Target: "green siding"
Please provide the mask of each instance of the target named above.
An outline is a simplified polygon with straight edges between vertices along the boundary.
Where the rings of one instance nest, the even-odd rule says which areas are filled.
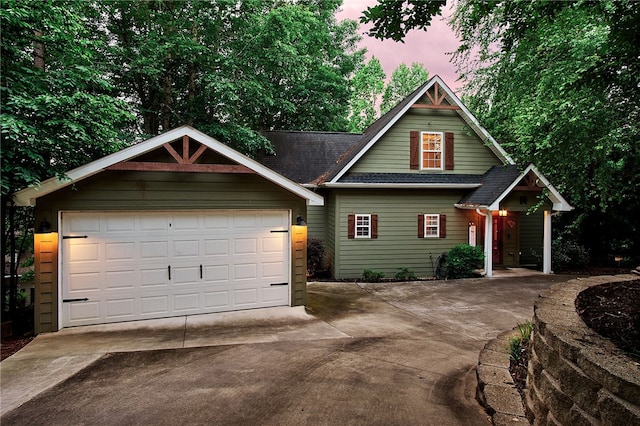
[[[539,210],[538,212],[528,215],[523,213],[520,217],[520,264],[525,265],[541,265],[543,250],[543,236],[544,216],[543,211]]]
[[[311,238],[317,238],[323,241],[326,241],[327,233],[327,209],[323,206],[307,206],[307,217],[305,218],[308,228],[308,236]]]
[[[468,242],[468,224],[476,220],[475,213],[457,209],[452,205],[463,196],[463,191],[427,190],[343,190],[336,197],[335,207],[337,232],[335,242],[335,257],[334,276],[339,279],[360,277],[365,268],[384,272],[387,277],[391,277],[402,267],[412,268],[418,277],[428,277],[434,275],[431,265],[431,257],[435,261],[439,255],[457,244]],[[348,215],[353,213],[378,214],[378,239],[347,239],[347,223]],[[446,238],[417,238],[417,215],[427,213],[447,215]]]
[[[68,210],[84,211],[97,210],[213,210],[217,209],[286,210],[290,211],[294,222],[297,215],[307,216],[307,207],[304,200],[255,174],[219,174],[107,171],[38,199],[36,209],[36,220],[48,219],[56,232],[58,212]],[[46,282],[42,280],[36,296],[39,304],[36,331],[57,331],[57,293],[58,283],[57,275]],[[292,288],[292,305],[305,304],[306,286],[306,248],[292,242],[291,256]]]
[[[466,124],[456,111],[448,110],[409,110],[409,112],[398,121],[350,170],[350,172],[373,173],[371,172],[404,173],[411,172],[420,173],[484,174],[491,166],[503,164],[493,153]],[[423,131],[454,132],[454,170],[430,171],[409,170],[409,135],[412,130]]]

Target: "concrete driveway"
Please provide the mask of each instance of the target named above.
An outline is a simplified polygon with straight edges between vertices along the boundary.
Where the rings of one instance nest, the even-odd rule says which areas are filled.
[[[485,425],[491,422],[475,400],[475,368],[480,350],[486,341],[532,317],[533,303],[542,289],[573,277],[516,274],[500,278],[379,284],[309,283],[308,308],[281,308],[69,329],[39,336],[24,349],[0,363],[2,425],[134,424],[315,425],[327,424],[372,425]]]

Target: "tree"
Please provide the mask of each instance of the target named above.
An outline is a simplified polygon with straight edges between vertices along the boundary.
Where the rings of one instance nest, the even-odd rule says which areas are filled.
[[[414,62],[410,67],[403,63],[398,66],[393,72],[390,80],[386,87],[382,98],[381,113],[383,114],[394,107],[398,103],[427,81],[430,73],[425,69],[423,64]]]
[[[440,15],[442,7],[446,4],[446,0],[405,0],[401,1],[393,0],[378,0],[378,4],[368,8],[364,11],[360,21],[363,23],[373,23],[373,27],[369,31],[369,35],[379,39],[390,39],[401,42],[408,32],[413,29],[418,29],[425,30],[430,24],[433,16]]]
[[[567,231],[586,245],[597,260],[606,261],[614,254],[625,254],[630,258],[640,259],[640,240],[630,236],[640,233],[640,201],[637,195],[640,191],[640,100],[638,94],[640,67],[640,4],[630,0],[606,0],[567,2],[542,1],[528,2],[463,0],[457,4],[452,22],[461,43],[454,57],[458,70],[467,81],[465,101],[496,139],[521,163],[535,162],[576,207],[576,212],[569,216]],[[412,28],[423,28],[439,10],[435,1],[423,14],[409,4],[380,0],[378,5],[364,14],[362,20],[374,22],[374,30],[388,21],[397,22],[404,16],[404,24],[376,33],[377,37],[400,39]]]
[[[386,76],[382,68],[379,60],[374,56],[357,70],[351,82],[353,89],[349,103],[349,117],[348,130],[353,133],[358,133],[362,132],[379,117],[377,106],[379,103],[379,99],[384,90],[384,83]]]
[[[28,229],[18,229],[16,217],[25,216],[15,210],[11,197],[14,191],[54,175],[63,176],[66,171],[95,158],[111,152],[127,142],[124,132],[128,130],[133,118],[125,102],[114,96],[113,88],[106,78],[100,53],[101,41],[93,38],[93,30],[86,17],[90,11],[83,1],[68,1],[64,3],[7,0],[2,2],[0,13],[1,38],[0,42],[1,54],[0,107],[2,180],[2,253],[10,256],[9,272],[12,281],[8,290],[3,287],[2,300],[4,308],[5,295],[9,293],[10,315],[14,316],[17,287],[17,273],[22,251],[16,237],[28,235]],[[25,220],[26,227],[33,226],[30,220]]]
[[[186,1],[130,2],[125,0],[101,3],[101,10],[106,17],[105,36],[113,39],[111,49],[114,80],[124,96],[133,99],[141,117],[144,134],[153,134],[185,123],[190,124],[243,152],[250,154],[269,145],[259,131],[277,129],[344,129],[349,85],[348,77],[362,59],[362,52],[354,51],[357,39],[355,21],[336,22],[334,14],[339,4],[338,0],[288,3],[279,1],[218,1],[214,2]]]

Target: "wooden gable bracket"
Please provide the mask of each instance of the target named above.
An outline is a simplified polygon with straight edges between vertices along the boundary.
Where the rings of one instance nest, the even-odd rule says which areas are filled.
[[[541,192],[544,190],[538,184],[538,179],[533,172],[530,171],[527,175],[526,174],[519,183],[514,189],[516,191]]]
[[[438,83],[433,84],[433,93],[430,93],[430,90],[425,92],[426,97],[431,101],[431,104],[416,103],[411,106],[411,108],[418,109],[435,109],[458,110],[462,109],[456,105],[447,105],[442,103],[445,99],[447,95],[447,92],[440,93],[440,88]]]
[[[164,143],[163,146],[176,161],[178,163],[145,162],[125,161],[107,167],[107,170],[132,171],[152,171],[175,172],[225,173],[255,173],[255,171],[243,165],[237,164],[196,164],[195,161],[208,149],[207,145],[201,144],[193,155],[189,155],[190,151],[190,136],[184,135],[182,139],[182,155],[177,152],[169,143]]]

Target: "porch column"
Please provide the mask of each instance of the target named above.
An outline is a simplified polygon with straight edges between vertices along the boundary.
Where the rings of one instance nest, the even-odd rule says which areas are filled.
[[[551,252],[552,230],[552,211],[544,211],[543,241],[543,273],[547,274],[551,274]]]
[[[490,277],[493,275],[492,270],[492,241],[493,243],[492,228],[493,220],[492,215],[492,211],[488,209],[485,219],[485,240],[484,244],[485,264],[485,276]]]

